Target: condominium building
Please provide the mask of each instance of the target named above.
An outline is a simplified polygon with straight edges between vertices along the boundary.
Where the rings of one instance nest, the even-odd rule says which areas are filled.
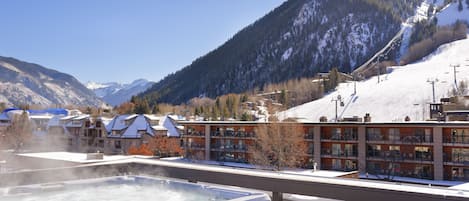
[[[400,176],[427,179],[443,180],[462,180],[469,181],[469,122],[438,122],[392,122],[388,123],[370,122],[343,122],[331,123],[327,122],[309,123],[300,123],[303,128],[304,140],[308,147],[305,154],[306,158],[301,166],[303,167],[312,168],[314,164],[320,169],[346,171],[357,170],[363,174],[387,176]],[[224,122],[214,121],[210,122],[204,121],[196,122],[178,122],[185,127],[182,137],[186,157],[208,160],[250,163],[251,150],[249,148],[254,142],[256,138],[256,127],[267,123],[251,122]]]

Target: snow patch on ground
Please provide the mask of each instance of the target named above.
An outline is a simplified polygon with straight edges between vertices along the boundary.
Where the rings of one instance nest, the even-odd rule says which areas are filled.
[[[293,50],[293,48],[291,47],[287,49],[283,54],[281,58],[281,61],[285,61],[288,60],[291,55],[291,54]]]
[[[449,92],[454,88],[454,83],[453,70],[449,65],[456,64],[461,64],[457,75],[458,81],[465,80],[467,81],[469,77],[468,57],[469,47],[469,39],[465,39],[441,46],[436,52],[417,63],[399,67],[388,67],[389,74],[380,75],[380,84],[377,76],[356,83],[357,94],[354,94],[354,83],[350,82],[340,84],[335,91],[318,100],[314,101],[295,107],[283,112],[278,115],[280,119],[291,118],[300,118],[314,122],[318,122],[321,116],[326,116],[329,121],[333,121],[335,117],[335,102],[330,101],[340,95],[343,99],[344,107],[338,106],[338,118],[345,117],[358,116],[363,117],[366,113],[370,113],[373,121],[383,122],[402,121],[407,115],[414,121],[426,120],[429,116],[428,107],[428,103],[432,102],[432,87],[427,80],[436,78],[440,81],[435,84],[435,94],[437,102],[441,97],[447,97]]]
[[[8,69],[16,72],[20,73],[23,71],[21,71],[14,66],[9,63],[2,61],[0,61],[0,66],[2,66]]]

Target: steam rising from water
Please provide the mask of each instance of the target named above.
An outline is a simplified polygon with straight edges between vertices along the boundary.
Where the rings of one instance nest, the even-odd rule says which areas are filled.
[[[232,190],[222,189],[187,183],[170,181],[144,177],[115,177],[111,179],[85,180],[81,180],[73,182],[65,183],[36,185],[24,186],[0,189],[0,200],[5,201],[112,201],[146,201],[150,200],[165,201],[217,201],[233,199],[254,194]]]

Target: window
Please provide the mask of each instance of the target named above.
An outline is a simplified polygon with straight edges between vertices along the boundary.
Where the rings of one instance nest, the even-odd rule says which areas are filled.
[[[452,151],[452,162],[461,163],[469,162],[469,149],[461,148],[453,148]]]
[[[337,156],[341,155],[341,145],[339,144],[332,144],[332,155]]]
[[[332,135],[331,139],[334,140],[340,140],[341,138],[341,129],[339,128],[332,128],[331,131],[331,137]]]
[[[345,140],[357,140],[358,130],[358,128],[345,128],[344,130],[344,134],[345,136],[344,135]]]
[[[309,143],[307,153],[312,155],[314,152],[314,144],[313,143]]]
[[[339,159],[332,159],[332,169],[334,169],[338,170],[342,169],[341,160]]]
[[[367,148],[368,156],[375,157],[379,157],[381,153],[381,145],[367,145]]]
[[[345,156],[356,156],[357,150],[357,146],[352,144],[346,144],[345,147],[344,152]]]
[[[390,128],[388,131],[389,136],[389,140],[392,141],[400,141],[400,132],[399,128]]]
[[[240,150],[245,150],[246,147],[243,141],[244,140],[239,140],[238,143],[238,147],[236,147]]]
[[[469,143],[469,129],[453,129],[451,138],[453,143]]]
[[[117,149],[121,149],[121,142],[122,141],[118,140],[116,141],[115,142],[115,148]]]
[[[396,146],[390,145],[389,148],[389,153],[386,155],[389,155],[389,157],[394,158],[399,158],[401,156],[400,151],[400,146]]]
[[[383,140],[383,138],[381,134],[381,129],[379,128],[367,128],[366,131],[367,136],[367,140],[372,141],[379,141]]]
[[[430,148],[428,147],[424,147],[418,146],[414,148],[415,152],[415,159],[424,160],[429,160],[433,157],[431,155]]]

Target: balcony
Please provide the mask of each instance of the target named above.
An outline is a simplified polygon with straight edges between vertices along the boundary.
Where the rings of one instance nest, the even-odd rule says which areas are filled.
[[[469,136],[446,136],[445,138],[444,136],[443,142],[448,144],[461,145],[469,145]]]
[[[312,141],[314,139],[314,135],[311,133],[307,134],[304,134],[304,139],[307,141]]]
[[[253,138],[256,136],[254,132],[250,132],[238,131],[237,132],[233,131],[227,131],[222,134],[221,132],[217,131],[213,131],[209,134],[213,137],[216,138]]]
[[[469,154],[453,154],[448,156],[444,155],[444,159],[445,165],[460,165],[469,166]]]
[[[356,151],[340,151],[334,152],[330,149],[325,149],[321,150],[321,156],[325,157],[338,158],[354,158],[358,157],[358,152]]]
[[[391,161],[412,162],[432,162],[433,160],[433,155],[429,152],[406,153],[404,153],[392,151],[369,151],[367,155],[367,160],[374,160]]]
[[[184,149],[193,150],[205,150],[205,146],[204,144],[190,143],[185,143],[187,144],[183,144],[182,148]]]
[[[356,134],[333,134],[331,135],[322,135],[321,138],[322,141],[357,141],[358,139]]]
[[[188,132],[183,135],[183,137],[205,137],[205,133],[200,131],[190,131],[192,132]]]
[[[211,147],[211,151],[224,152],[247,152],[247,146],[245,145],[235,145],[231,144],[227,145],[216,144],[212,144]]]
[[[383,169],[379,168],[374,168],[376,169],[367,169],[367,172],[371,175],[378,175],[381,177],[380,178],[393,180],[392,179],[396,176],[403,177],[417,178],[422,179],[428,179],[432,180],[433,178],[433,172],[431,171],[427,171],[409,170],[405,170],[398,168]]]
[[[429,143],[433,143],[433,139],[430,137],[426,137],[422,135],[417,135],[401,136],[403,137],[396,136],[396,138],[390,138],[387,136],[379,134],[367,134],[367,142],[371,142],[387,144],[418,144]]]

